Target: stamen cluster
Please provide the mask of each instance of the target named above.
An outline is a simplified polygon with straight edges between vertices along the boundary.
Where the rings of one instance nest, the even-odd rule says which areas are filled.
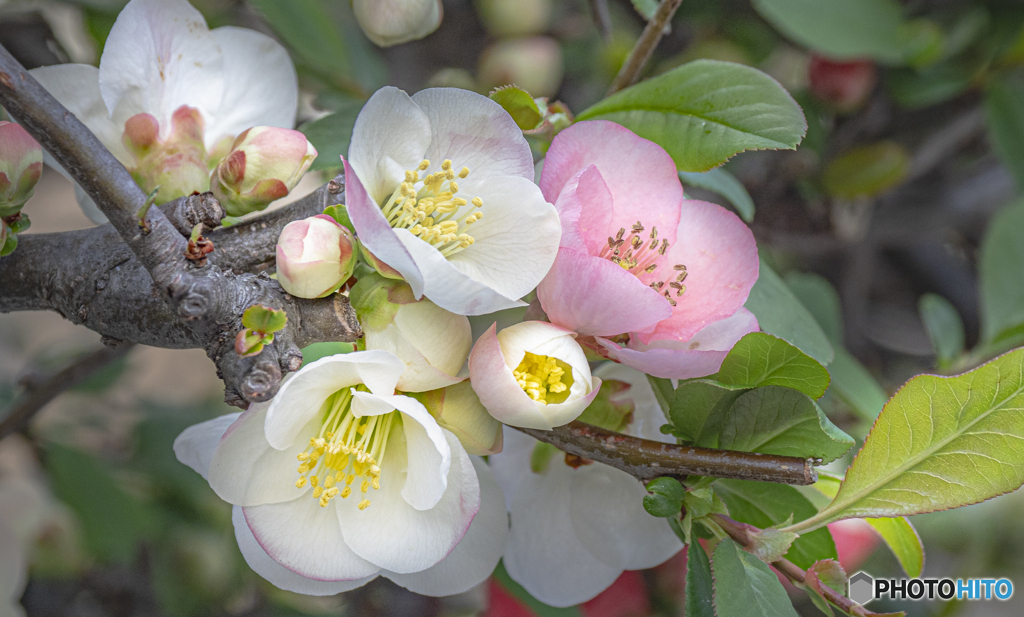
[[[646,274],[653,274],[658,268],[657,260],[666,254],[670,244],[667,239],[662,239],[659,244],[657,229],[653,225],[646,241],[641,235],[646,230],[640,220],[631,227],[629,238],[624,237],[627,229],[621,227],[615,237],[608,237],[606,246],[602,248],[599,256],[611,260],[639,278]],[[682,296],[686,288],[683,282],[688,274],[685,264],[675,264],[672,269],[676,272],[674,281],[656,280],[648,285],[661,293],[673,308],[677,303],[671,292],[675,291],[674,297]],[[669,289],[665,289],[667,281]]]
[[[561,402],[566,396],[557,396],[567,393],[572,381],[571,371],[567,372],[558,360],[547,356],[526,352],[523,360],[512,373],[518,384],[527,394],[530,398],[545,405],[551,402]],[[553,398],[561,400],[548,400],[551,394],[557,395]],[[563,378],[567,379],[568,383],[562,382]]]

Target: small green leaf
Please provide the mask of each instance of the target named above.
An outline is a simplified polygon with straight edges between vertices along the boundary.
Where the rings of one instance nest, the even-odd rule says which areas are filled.
[[[311,171],[339,169],[343,167],[340,156],[347,156],[349,146],[356,118],[361,110],[362,102],[352,101],[339,110],[321,118],[303,124],[299,129],[316,149],[318,154],[310,168]]]
[[[935,294],[925,294],[919,301],[918,307],[920,315],[936,352],[939,368],[947,368],[964,351],[965,339],[964,326],[956,309],[944,298]]]
[[[262,305],[252,305],[243,313],[242,320],[242,325],[252,331],[263,334],[270,334],[282,330],[286,326],[287,320],[287,315],[285,311]]]
[[[1024,187],[1024,110],[1020,103],[1024,98],[1024,78],[1019,73],[995,77],[990,80],[986,91],[985,106],[990,141],[1004,166],[1014,175],[1019,186]]]
[[[768,566],[753,555],[743,550],[731,539],[727,538],[718,543],[713,555],[712,568],[715,586],[714,605],[716,617],[798,617],[788,596],[777,576]]]
[[[753,68],[734,63],[711,60],[696,60],[623,90],[597,103],[580,114],[578,120],[603,119],[618,123],[665,148],[682,171],[702,172],[714,168],[739,152],[758,149],[795,149],[805,134],[807,126],[803,113],[788,92],[769,76]]]
[[[854,444],[854,440],[830,421],[814,401],[802,393],[792,389],[775,386],[769,386],[753,390],[739,397],[729,411],[723,424],[718,447],[725,449],[808,458],[817,458],[826,463],[833,461],[847,452]]]
[[[794,542],[799,536],[794,533],[768,528],[748,531],[748,536],[751,544],[745,549],[766,563],[774,563],[785,556]]]
[[[911,578],[919,578],[923,570],[924,560],[924,549],[919,536],[909,520],[903,517],[893,518],[871,518],[865,519],[879,534],[896,557],[906,574]]]
[[[885,141],[853,148],[829,163],[823,172],[822,183],[826,193],[834,197],[844,198],[869,197],[881,194],[903,182],[910,170],[910,157],[904,148],[895,142]]]
[[[658,0],[630,0],[635,10],[646,20],[650,20],[654,15],[657,10],[659,4]]]
[[[649,494],[643,497],[643,507],[651,516],[660,517],[669,517],[677,515],[681,510],[686,491],[676,478],[662,477],[652,480],[646,487]]]
[[[809,311],[804,307],[778,275],[761,259],[758,279],[751,291],[745,306],[757,317],[761,330],[787,341],[822,364],[827,366],[834,358],[834,351],[828,339]]]
[[[499,104],[514,120],[519,128],[525,131],[531,130],[537,127],[543,119],[543,113],[531,95],[521,88],[514,86],[502,86],[490,93],[490,98]]]
[[[624,382],[612,379],[603,380],[597,396],[577,419],[582,422],[608,430],[621,433],[629,423],[634,411],[634,405],[631,399],[625,397],[621,403],[613,402],[612,398],[618,394],[629,389],[630,385]]]
[[[979,262],[980,280],[981,338],[986,343],[1017,343],[1024,337],[1024,264],[1024,244],[1020,240],[1020,230],[1024,229],[1024,200],[1012,204],[991,219],[986,235],[982,243]]]
[[[694,541],[687,546],[687,562],[685,605],[684,613],[686,617],[715,617],[713,605],[714,582],[712,578],[710,563],[708,556],[698,542]]]
[[[819,363],[786,341],[766,333],[754,332],[746,335],[738,341],[723,362],[716,378],[722,385],[751,388],[771,385],[782,386],[798,390],[815,399],[820,398],[828,388],[830,380],[828,371]]]
[[[306,365],[322,358],[333,355],[354,352],[354,345],[350,343],[322,342],[320,343],[314,343],[302,349],[303,359],[303,364]]]
[[[705,172],[679,172],[680,179],[686,185],[694,186],[720,195],[733,206],[743,220],[748,223],[752,222],[755,214],[755,204],[744,186],[731,174],[723,168],[715,168]]]
[[[728,387],[711,380],[695,380],[681,383],[672,396],[670,405],[669,418],[677,434],[685,435],[686,440],[704,447],[717,448],[722,423],[728,411],[739,397],[746,392],[745,388]]]
[[[554,445],[543,442],[537,442],[531,452],[530,463],[530,468],[533,473],[543,473],[547,468],[551,461],[560,451]]]

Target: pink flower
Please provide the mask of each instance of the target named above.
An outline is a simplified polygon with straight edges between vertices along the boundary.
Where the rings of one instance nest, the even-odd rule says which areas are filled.
[[[564,231],[555,265],[538,287],[539,302],[553,323],[595,338],[596,347],[610,358],[659,377],[684,379],[715,373],[731,346],[745,334],[758,329],[756,318],[742,307],[758,275],[758,260],[754,236],[736,215],[718,205],[684,198],[674,162],[661,147],[610,121],[579,122],[555,137],[546,159],[540,183],[545,198],[555,203]]]
[[[355,266],[354,242],[349,231],[329,216],[322,214],[289,223],[281,232],[276,248],[276,260],[278,280],[282,287],[291,295],[303,298],[315,298],[324,297],[334,292],[351,277]]]

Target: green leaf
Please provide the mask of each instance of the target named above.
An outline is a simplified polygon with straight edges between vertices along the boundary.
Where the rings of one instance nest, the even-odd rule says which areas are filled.
[[[681,510],[686,492],[680,482],[674,478],[662,477],[651,481],[647,486],[648,495],[643,496],[643,507],[652,517],[669,517],[677,515]]]
[[[687,546],[687,569],[685,587],[685,605],[684,616],[689,617],[715,617],[713,605],[714,582],[712,578],[710,563],[708,556],[698,542],[694,541]]]
[[[757,12],[780,31],[798,43],[836,59],[857,59],[869,57],[887,64],[900,64],[905,61],[907,40],[902,28],[904,23],[901,5],[895,0],[753,0],[752,4]]]
[[[316,120],[303,124],[299,129],[316,149],[319,154],[310,167],[311,171],[330,169],[340,169],[342,165],[340,157],[347,154],[355,121],[363,103],[354,101],[342,109]]]
[[[325,207],[324,214],[334,219],[334,220],[354,234],[354,227],[347,212],[347,208],[345,204],[338,204]]]
[[[714,604],[716,617],[798,617],[788,596],[777,576],[769,567],[757,558],[743,550],[730,538],[720,541],[714,551],[712,566],[715,585]]]
[[[759,277],[751,291],[745,306],[757,317],[761,330],[774,335],[787,341],[822,364],[827,366],[834,358],[834,350],[828,339],[809,311],[800,302],[789,288],[762,258],[760,265]]]
[[[616,395],[630,388],[629,384],[618,380],[608,379],[602,382],[598,394],[578,418],[579,421],[615,432],[622,432],[628,425],[634,411],[634,405],[630,399],[626,398],[620,403],[612,402]]]
[[[784,523],[791,518],[796,521],[804,520],[817,514],[817,508],[795,488],[786,485],[742,480],[729,480],[719,479],[712,486],[728,507],[731,518],[763,529]],[[796,538],[785,557],[803,569],[807,569],[815,562],[822,559],[838,559],[835,546],[828,529],[818,529]]]
[[[957,311],[950,302],[938,295],[929,293],[921,297],[918,304],[919,312],[937,355],[938,365],[942,368],[947,368],[964,351],[965,339],[964,326]]]
[[[1024,80],[1018,73],[994,78],[990,80],[986,93],[985,106],[989,136],[993,148],[1003,164],[1015,177],[1019,186],[1024,187],[1024,108],[1020,103],[1024,98]]]
[[[802,393],[788,388],[769,386],[753,390],[739,397],[729,411],[723,424],[718,446],[725,449],[808,458],[819,458],[825,463],[833,461],[847,452],[854,444],[854,440],[831,422],[814,401]]]
[[[1020,230],[1024,229],[1024,200],[1013,203],[991,219],[986,236],[982,243],[979,262],[980,280],[981,338],[987,344],[1019,339],[1024,322],[1024,244],[1020,240]]]
[[[521,88],[514,86],[502,86],[490,93],[490,98],[496,102],[509,113],[519,128],[525,131],[535,129],[543,119],[543,114],[536,102],[530,94]]]
[[[646,20],[650,20],[654,15],[657,10],[659,4],[658,0],[630,0],[635,10]]]
[[[879,195],[900,184],[908,175],[910,168],[910,156],[902,146],[892,141],[884,141],[853,148],[830,162],[826,167],[822,176],[822,183],[826,193],[834,197],[844,198],[869,197]]]
[[[893,517],[949,509],[980,502],[1019,488],[1024,482],[1024,417],[1020,412],[1024,402],[1024,348],[1004,355],[970,372],[954,377],[920,375],[910,380],[886,405],[849,469],[835,499],[816,516],[790,527],[790,531],[813,529],[843,518]]]
[[[751,388],[771,385],[782,386],[800,391],[815,399],[820,398],[828,388],[830,379],[825,367],[784,340],[763,332],[754,332],[746,335],[738,341],[723,362],[716,378],[723,385]]]
[[[734,208],[745,222],[752,223],[755,213],[755,204],[743,185],[731,174],[723,168],[717,168],[704,172],[679,172],[680,178],[684,183],[715,193],[725,198]]]
[[[924,549],[919,536],[909,520],[903,517],[893,518],[871,518],[865,519],[883,539],[900,563],[909,578],[919,578],[923,570],[924,560]]]
[[[710,60],[698,60],[681,66],[610,96],[581,113],[577,120],[604,119],[618,123],[665,148],[682,171],[700,172],[714,168],[739,152],[757,149],[795,149],[805,134],[807,126],[803,113],[789,94],[771,77],[753,68],[733,63]]]
[[[809,311],[833,345],[838,346],[842,344],[843,336],[843,322],[841,304],[838,293],[827,279],[818,275],[795,271],[790,271],[784,275],[785,282],[799,302]]]
[[[252,0],[252,4],[264,15],[266,21],[297,55],[302,63],[319,72],[350,80],[353,76],[349,49],[342,33],[328,9],[325,0]]]
[[[264,334],[271,334],[281,330],[286,326],[287,320],[287,315],[285,311],[262,305],[252,305],[244,311],[242,318],[242,325],[252,331]]]
[[[677,434],[685,435],[684,439],[704,447],[717,448],[722,424],[727,412],[746,389],[742,388],[727,387],[712,380],[695,380],[681,383],[672,396],[669,411],[669,418]]]
[[[581,617],[580,610],[576,607],[558,608],[547,605],[534,598],[519,584],[510,577],[503,563],[499,562],[493,574],[494,579],[510,594],[535,613],[539,617]]]
[[[100,561],[127,563],[134,557],[139,543],[145,534],[147,523],[146,513],[141,503],[127,493],[114,481],[105,465],[85,453],[57,444],[49,444],[46,449],[45,461],[55,495],[73,510],[81,523],[84,541],[89,552]]]
[[[303,359],[303,364],[305,365],[325,357],[338,354],[349,353],[354,351],[354,345],[350,343],[320,342],[322,343],[314,343],[302,349]]]

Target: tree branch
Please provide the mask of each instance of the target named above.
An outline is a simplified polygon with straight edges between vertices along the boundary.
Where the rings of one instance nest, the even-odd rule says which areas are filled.
[[[660,40],[668,24],[681,4],[682,0],[661,0],[657,10],[648,23],[612,83],[606,95],[607,97],[635,83]]]
[[[575,421],[551,431],[519,428],[520,431],[571,454],[602,463],[626,472],[641,480],[645,480],[663,476],[686,476],[690,475],[763,481],[797,485],[809,485],[817,481],[817,474],[811,459],[806,459],[737,451],[719,450],[675,445],[623,435],[580,422]]]

